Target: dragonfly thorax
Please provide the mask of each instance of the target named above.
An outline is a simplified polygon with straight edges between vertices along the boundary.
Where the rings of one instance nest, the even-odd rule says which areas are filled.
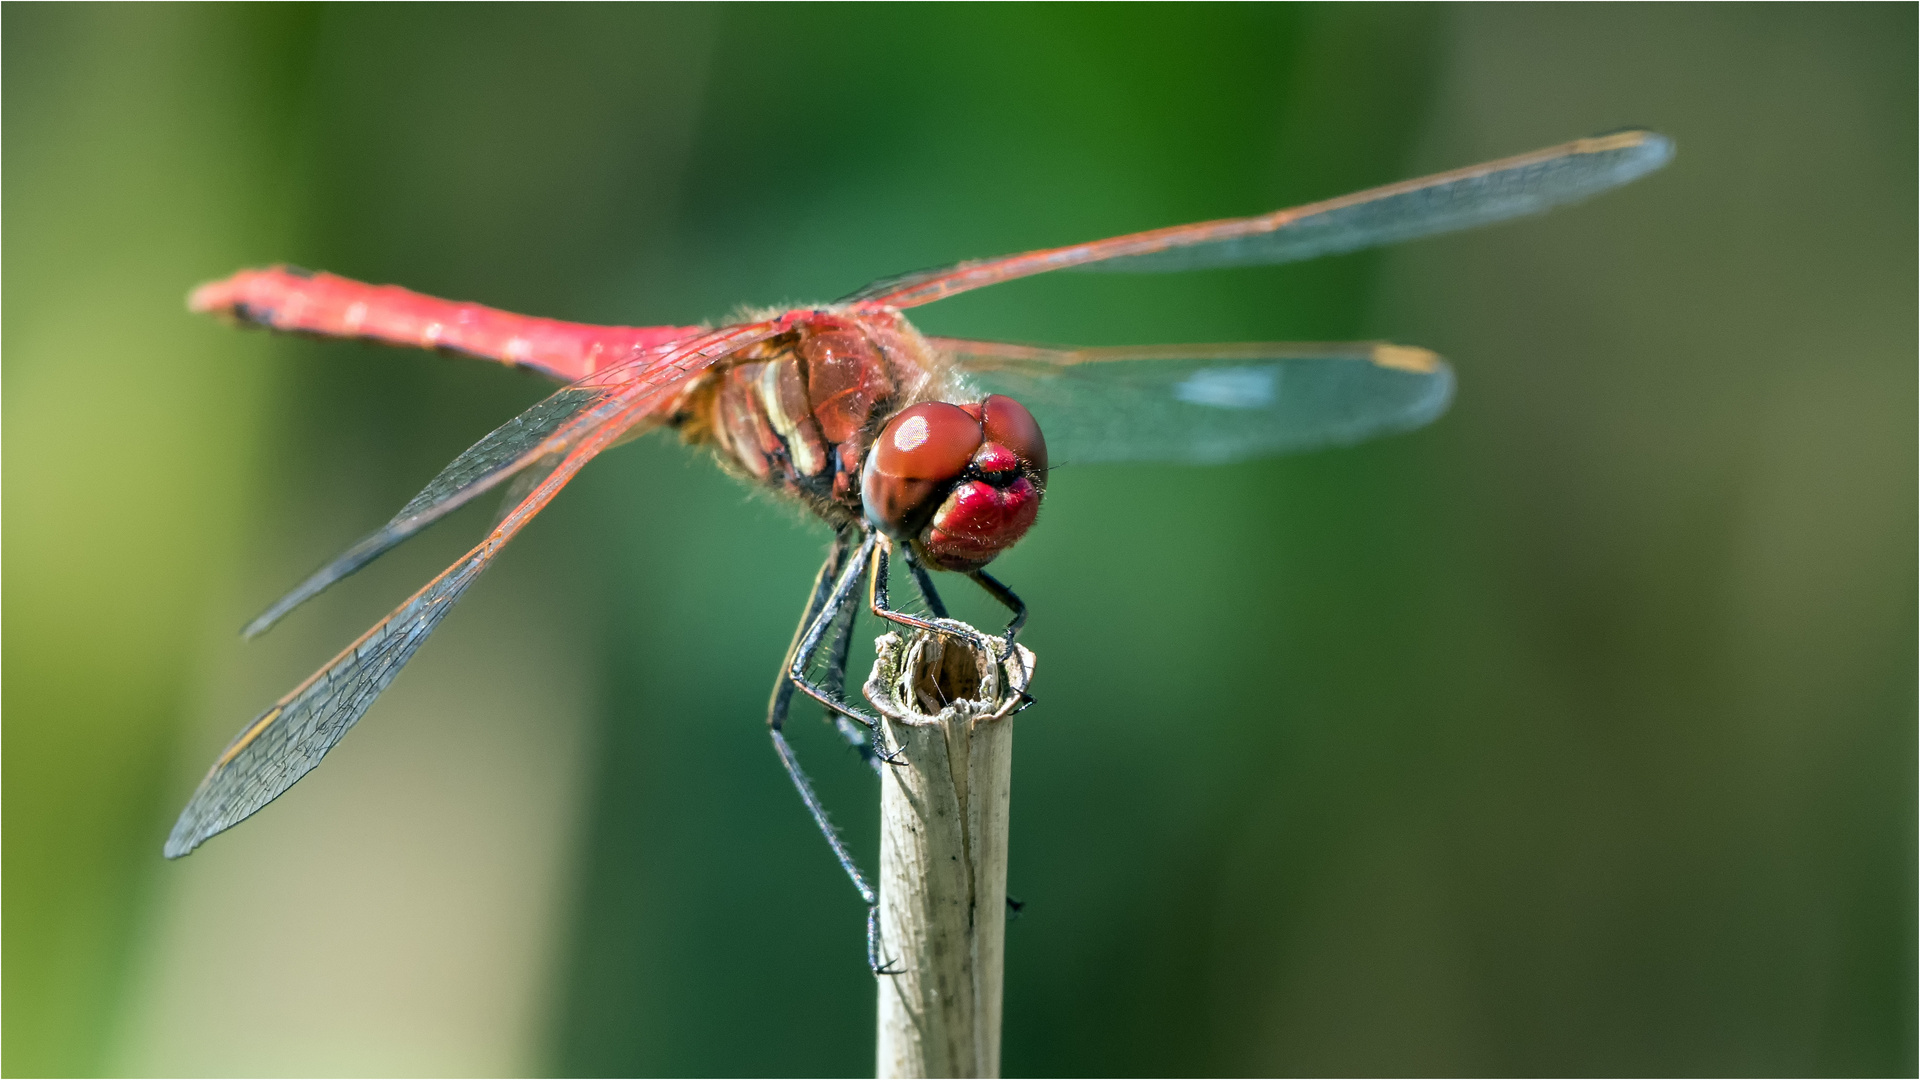
[[[977,404],[952,404],[938,399],[960,395],[940,374],[948,368],[905,320],[896,315],[813,313],[791,333],[758,344],[701,382],[679,411],[677,422],[689,442],[711,443],[728,469],[800,501],[838,528],[864,520],[890,537],[913,546],[928,566],[953,570],[976,570],[1018,540],[1034,522],[1045,480],[1045,448],[1037,424],[1027,410],[1007,397],[991,397]]]

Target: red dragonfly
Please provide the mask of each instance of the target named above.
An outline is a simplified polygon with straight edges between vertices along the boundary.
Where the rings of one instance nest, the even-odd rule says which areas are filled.
[[[1023,603],[983,568],[1030,529],[1048,484],[1049,452],[1076,461],[1226,462],[1360,440],[1429,423],[1448,407],[1452,371],[1429,350],[1386,344],[1249,344],[1066,349],[922,336],[903,311],[975,288],[1065,268],[1162,272],[1295,261],[1482,225],[1570,203],[1648,174],[1671,159],[1672,142],[1654,132],[1625,131],[1261,216],[1185,225],[913,273],[876,282],[833,304],[789,310],[725,327],[609,327],[545,320],[284,267],[245,271],[195,290],[189,307],[278,330],[432,348],[531,368],[567,385],[464,451],[389,521],[273,604],[244,630],[255,636],[300,604],[476,496],[510,482],[506,513],[478,545],[244,728],[218,758],[182,813],[163,850],[176,858],[256,812],[316,766],[368,708],[496,554],[594,455],[653,426],[674,427],[686,442],[710,447],[724,469],[803,503],[836,532],[769,703],[771,740],[803,800],[869,909],[869,962],[880,973],[872,889],[827,819],[782,730],[795,689],[823,703],[841,730],[877,768],[889,758],[876,719],[846,699],[845,664],[863,576],[871,612],[891,622],[966,638],[1005,657],[1026,616]],[[1013,613],[1003,634],[991,640],[947,616],[928,570],[964,573]],[[888,600],[889,557],[898,552],[931,617],[897,611]],[[826,677],[812,675],[824,646]]]

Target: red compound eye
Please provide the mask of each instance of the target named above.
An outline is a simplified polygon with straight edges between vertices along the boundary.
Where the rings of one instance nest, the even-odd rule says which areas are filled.
[[[980,405],[986,440],[1011,450],[1030,469],[1038,484],[1044,487],[1048,466],[1046,444],[1037,421],[1027,409],[1015,400],[1001,395],[990,395]]]
[[[901,411],[886,424],[868,455],[862,477],[862,496],[867,518],[888,535],[909,539],[931,518],[947,485],[963,472],[983,441],[982,423],[958,405],[930,401]]]

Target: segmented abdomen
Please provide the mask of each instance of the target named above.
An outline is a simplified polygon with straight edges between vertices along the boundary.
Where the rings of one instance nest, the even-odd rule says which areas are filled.
[[[334,275],[280,266],[246,271],[196,289],[188,301],[191,310],[221,314],[277,330],[451,351],[534,369],[563,382],[569,382],[702,331],[697,327],[628,327],[591,325],[517,315],[480,305],[438,299],[395,286],[373,286]]]

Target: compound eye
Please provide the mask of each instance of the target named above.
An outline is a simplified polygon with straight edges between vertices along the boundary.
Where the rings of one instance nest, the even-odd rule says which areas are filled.
[[[954,478],[963,470],[982,440],[982,424],[958,406],[941,402],[928,402],[903,410],[888,422],[874,446],[873,457],[877,469],[884,475],[910,479],[943,480]]]
[[[986,440],[1003,446],[1010,450],[1032,469],[1038,484],[1044,486],[1048,467],[1047,451],[1044,437],[1036,420],[1026,408],[1014,399],[1000,395],[990,395],[981,403],[982,423]]]
[[[912,537],[937,508],[941,488],[961,474],[983,441],[982,423],[957,405],[929,401],[901,411],[885,425],[869,453],[862,475],[862,497],[868,519],[895,538]]]

